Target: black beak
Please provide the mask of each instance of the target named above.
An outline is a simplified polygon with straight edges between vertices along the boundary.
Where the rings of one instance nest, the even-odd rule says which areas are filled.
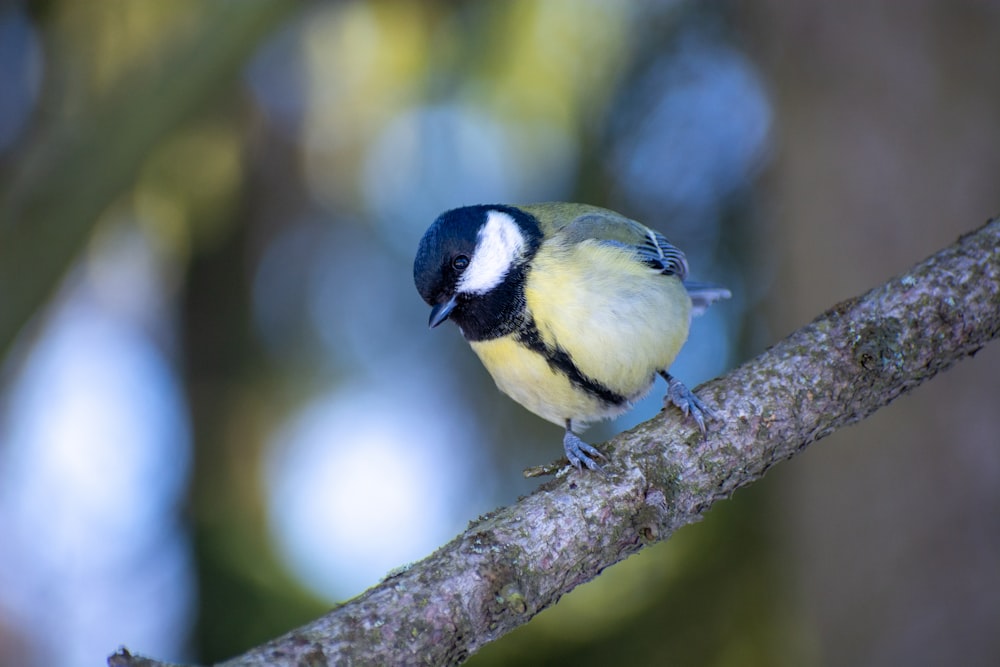
[[[452,296],[447,301],[437,304],[432,308],[428,324],[430,328],[435,328],[447,319],[457,304],[456,297]]]

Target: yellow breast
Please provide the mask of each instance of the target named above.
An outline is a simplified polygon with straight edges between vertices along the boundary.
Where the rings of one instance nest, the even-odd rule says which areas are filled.
[[[611,412],[601,401],[573,385],[566,375],[553,369],[544,357],[520,344],[512,335],[497,339],[472,342],[472,347],[494,379],[499,389],[532,412],[563,427],[566,419],[583,422],[609,417],[627,410],[627,405]]]
[[[536,255],[524,285],[527,308],[546,347],[563,350],[583,375],[632,402],[648,392],[658,371],[668,369],[686,339],[689,325],[691,302],[679,278],[661,275],[635,260],[630,252],[612,245],[588,241],[570,246],[544,245]],[[582,389],[540,355],[518,343],[513,335],[494,340],[474,342],[472,346],[502,391],[526,408],[552,422],[562,425],[567,418],[580,423],[617,416],[631,405],[610,406]]]

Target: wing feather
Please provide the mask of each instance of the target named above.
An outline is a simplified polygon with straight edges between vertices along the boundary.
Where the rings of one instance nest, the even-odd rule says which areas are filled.
[[[557,232],[565,241],[571,244],[589,240],[627,248],[636,254],[637,259],[665,275],[676,275],[683,281],[688,273],[688,266],[684,253],[670,242],[664,235],[635,221],[608,210],[593,207],[585,213],[577,217]]]

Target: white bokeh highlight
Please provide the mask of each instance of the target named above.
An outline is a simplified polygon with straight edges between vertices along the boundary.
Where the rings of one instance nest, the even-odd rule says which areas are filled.
[[[346,599],[377,583],[389,571],[426,556],[459,532],[470,517],[469,497],[485,503],[482,474],[473,425],[439,406],[449,398],[415,380],[347,387],[312,402],[291,418],[271,442],[265,473],[269,504],[270,525],[278,549],[292,571],[311,588],[333,602]],[[470,446],[455,452],[455,438],[464,438]]]

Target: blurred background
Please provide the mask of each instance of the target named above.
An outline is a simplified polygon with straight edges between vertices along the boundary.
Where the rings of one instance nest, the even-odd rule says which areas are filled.
[[[463,204],[573,200],[611,207],[659,229],[688,253],[694,278],[729,285],[735,296],[698,320],[673,372],[692,386],[740,364],[838,301],[865,292],[1000,212],[1000,1],[974,0],[891,3],[460,1],[327,3],[50,0],[0,3],[0,666],[96,665],[120,645],[161,659],[219,661],[305,622],[449,540],[474,518],[535,488],[520,470],[560,456],[560,432],[501,396],[453,326],[430,332],[411,274],[416,241],[439,212]],[[612,568],[470,660],[472,665],[994,665],[1000,648],[1000,348],[996,343],[858,426],[839,432],[710,511],[704,521]],[[597,443],[658,411],[662,385],[632,413],[587,433]]]

